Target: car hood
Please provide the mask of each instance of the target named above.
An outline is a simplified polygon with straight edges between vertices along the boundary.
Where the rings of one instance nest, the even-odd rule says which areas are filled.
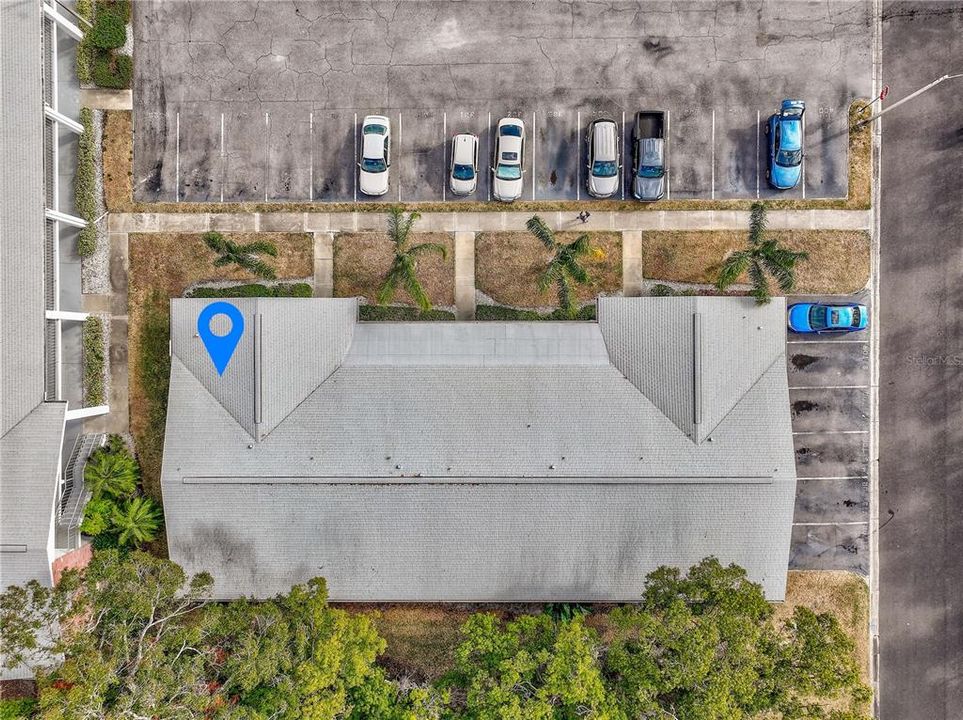
[[[470,180],[462,180],[451,178],[450,184],[452,191],[458,194],[468,194],[474,191],[478,181],[474,178]]]
[[[504,201],[509,201],[517,199],[521,196],[523,188],[523,179],[511,180],[504,180],[496,177],[493,178],[492,187],[492,192],[496,199]]]
[[[663,174],[660,178],[648,178],[636,176],[633,180],[633,194],[636,199],[645,200],[659,200],[664,196],[667,175]]]
[[[620,177],[618,174],[611,177],[599,177],[590,175],[588,181],[588,192],[594,196],[601,197],[608,197],[614,194],[619,188],[619,183]]]
[[[789,189],[795,187],[800,178],[801,172],[801,165],[789,166],[783,166],[776,163],[772,163],[772,167],[770,172],[772,184],[776,187],[782,189]]]
[[[361,191],[367,195],[382,195],[388,192],[389,178],[389,174],[387,171],[378,173],[370,173],[363,170],[359,174],[359,186]]]
[[[805,304],[798,304],[790,307],[789,312],[789,325],[791,329],[802,331],[807,331],[812,330],[809,321],[809,312],[811,305],[807,303]]]
[[[641,165],[645,166],[660,167],[664,167],[664,151],[665,143],[663,139],[657,138],[648,138],[640,141],[640,147]]]

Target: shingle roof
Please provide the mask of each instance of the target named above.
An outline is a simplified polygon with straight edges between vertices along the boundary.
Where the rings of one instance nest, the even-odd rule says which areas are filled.
[[[171,557],[191,571],[211,570],[220,597],[269,596],[314,575],[325,575],[335,600],[623,601],[638,598],[645,573],[664,563],[687,566],[710,554],[743,564],[774,600],[783,596],[795,485],[784,351],[784,303],[760,308],[741,298],[602,299],[596,323],[354,323],[354,300],[235,300],[249,327],[259,313],[263,354],[270,336],[275,361],[262,363],[262,377],[283,388],[291,374],[301,391],[287,393],[276,414],[291,412],[258,437],[219,402],[216,374],[190,330],[206,300],[172,301],[173,355],[162,485]],[[703,431],[687,436],[684,413],[693,411],[694,386],[678,378],[692,372],[693,314],[699,312],[714,354],[732,354],[733,361],[702,364]],[[723,368],[738,380],[735,391],[722,390],[713,375]],[[683,388],[651,398],[639,390],[675,382]],[[283,316],[287,331],[267,328]],[[237,373],[253,372],[241,361]]]
[[[0,157],[3,163],[0,185],[0,355],[0,436],[4,435],[44,400],[44,236],[43,131],[41,3],[36,0],[6,0],[0,3],[0,105],[4,109],[0,127]]]

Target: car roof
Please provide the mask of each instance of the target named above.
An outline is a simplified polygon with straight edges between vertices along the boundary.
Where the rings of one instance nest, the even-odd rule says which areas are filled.
[[[780,149],[787,150],[796,150],[801,149],[802,138],[801,123],[798,119],[783,119],[781,123]]]
[[[503,161],[517,164],[521,162],[522,138],[514,136],[498,136],[498,149],[499,161]],[[518,156],[513,160],[505,160],[504,155],[507,152],[515,153]]]
[[[591,129],[592,135],[591,140],[593,147],[594,159],[604,161],[615,161],[618,159],[617,144],[617,127],[613,120],[604,119],[593,121]]]
[[[370,159],[378,159],[384,157],[384,150],[385,140],[383,135],[375,134],[363,135],[363,147],[362,145],[363,156]]]
[[[390,120],[388,117],[379,115],[369,115],[364,117],[362,125],[377,124],[383,125],[386,127],[390,128]]]
[[[474,152],[477,139],[475,136],[468,134],[458,134],[453,139],[453,162],[461,164],[471,164],[474,160]]]

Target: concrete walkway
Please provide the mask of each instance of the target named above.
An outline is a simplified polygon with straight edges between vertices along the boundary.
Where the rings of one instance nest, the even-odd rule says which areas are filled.
[[[132,89],[120,90],[94,88],[88,88],[80,90],[80,104],[91,109],[116,110],[132,110]]]

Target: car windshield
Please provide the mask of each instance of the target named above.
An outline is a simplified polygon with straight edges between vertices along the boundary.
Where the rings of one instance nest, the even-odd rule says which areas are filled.
[[[503,136],[507,136],[522,137],[522,128],[516,125],[503,125],[498,132]]]
[[[521,178],[521,168],[517,165],[512,165],[498,164],[496,171],[496,178],[503,180],[517,180]]]
[[[370,124],[363,127],[363,134],[366,135],[370,134],[385,135],[387,131],[386,130],[385,126],[378,124]]]
[[[374,159],[364,158],[362,161],[362,168],[365,172],[374,173],[379,173],[387,170],[387,166],[384,159]]]
[[[780,150],[776,156],[776,163],[782,166],[795,166],[800,164],[802,159],[802,150]]]
[[[826,308],[818,306],[814,306],[810,308],[809,315],[809,323],[812,329],[817,330],[825,329],[827,327],[826,318]]]
[[[861,319],[861,313],[859,307],[854,307],[852,310],[852,327],[858,327],[860,323]]]
[[[637,176],[643,178],[660,178],[664,173],[664,169],[660,167],[643,165],[638,168]]]
[[[454,166],[452,174],[455,179],[460,180],[473,180],[475,173],[474,169],[471,165],[457,164]]]
[[[592,173],[594,177],[612,177],[616,176],[618,171],[617,164],[611,161],[598,161],[593,162]]]

